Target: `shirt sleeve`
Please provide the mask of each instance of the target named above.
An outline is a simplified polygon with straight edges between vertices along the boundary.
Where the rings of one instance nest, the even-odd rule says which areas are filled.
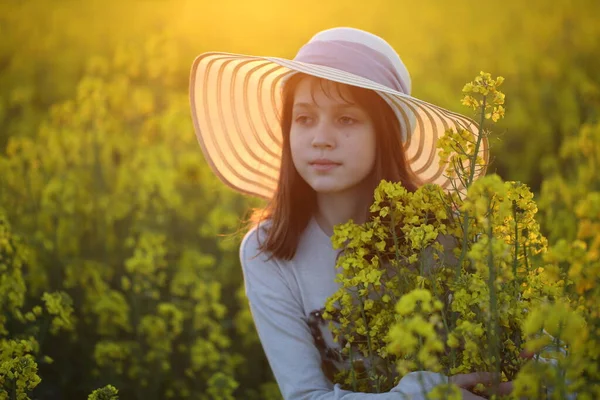
[[[244,278],[245,289],[254,323],[261,343],[284,400],[326,400],[341,399],[345,400],[370,399],[377,400],[422,399],[420,386],[416,391],[414,384],[404,379],[390,392],[378,394],[360,393],[344,390],[338,384],[334,385],[326,377],[321,368],[321,357],[313,341],[300,301],[290,288],[277,262],[263,254],[258,255],[258,245],[256,229],[252,229],[244,238],[240,247],[240,257]],[[433,387],[430,380],[426,386]]]

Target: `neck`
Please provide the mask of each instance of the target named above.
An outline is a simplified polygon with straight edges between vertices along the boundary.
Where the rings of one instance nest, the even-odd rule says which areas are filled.
[[[361,224],[366,222],[366,212],[372,201],[372,195],[367,191],[362,190],[360,194],[336,193],[321,193],[317,194],[317,211],[315,215],[315,219],[325,233],[330,237],[333,233],[333,226],[340,224],[345,223],[352,219],[354,223]]]

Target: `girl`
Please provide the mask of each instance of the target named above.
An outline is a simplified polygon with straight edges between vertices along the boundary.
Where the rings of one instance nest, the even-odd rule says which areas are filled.
[[[336,28],[320,32],[301,48],[293,60],[206,52],[195,60],[191,75],[191,106],[197,137],[210,166],[224,183],[243,193],[268,199],[267,207],[256,215],[255,222],[241,243],[240,256],[246,291],[257,332],[284,399],[381,399],[422,398],[420,378],[425,380],[428,389],[449,379],[443,375],[424,372],[409,374],[389,393],[376,394],[354,393],[332,384],[333,374],[344,362],[321,315],[326,299],[337,290],[335,264],[337,255],[330,241],[334,225],[353,220],[360,224],[367,220],[374,189],[382,179],[399,182],[410,191],[429,181],[449,188],[451,183],[444,175],[437,156],[436,141],[447,128],[476,128],[471,120],[410,96],[411,84],[408,72],[398,55],[386,41],[368,32],[350,28]],[[464,398],[479,398],[467,390],[479,382],[488,383],[492,377],[481,374],[466,374],[448,378],[463,388]],[[487,161],[488,149],[485,139],[481,148],[481,156]]]

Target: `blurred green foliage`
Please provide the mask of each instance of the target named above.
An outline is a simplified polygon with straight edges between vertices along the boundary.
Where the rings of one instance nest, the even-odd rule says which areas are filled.
[[[0,5],[0,30],[5,38],[0,45],[0,129],[3,147],[10,135],[34,135],[49,106],[72,96],[80,80],[85,76],[90,59],[96,56],[110,57],[116,47],[128,47],[134,52],[153,46],[144,40],[158,33],[168,36],[170,44],[157,62],[166,64],[174,72],[169,79],[174,89],[185,93],[191,60],[200,52],[212,50],[293,57],[296,50],[318,30],[341,25],[348,25],[369,30],[386,38],[397,50],[407,65],[413,79],[413,95],[464,113],[458,101],[461,85],[482,69],[506,77],[507,117],[500,128],[507,131],[495,144],[493,168],[505,178],[524,181],[537,191],[542,180],[541,159],[556,155],[564,133],[574,134],[584,121],[598,118],[600,50],[600,25],[596,23],[600,3],[594,0],[557,0],[550,6],[543,0],[501,2],[462,0],[444,4],[431,0],[417,2],[380,0],[349,5],[340,1],[323,2],[308,0],[299,7],[291,7],[282,0],[226,1],[155,0],[151,1],[133,0],[123,2],[88,0],[79,2],[67,0],[55,1],[4,1]]]
[[[506,115],[492,149],[493,163],[489,170],[511,180],[521,180],[543,195],[541,206],[554,241],[564,234],[574,239],[580,222],[575,203],[597,188],[597,126],[600,108],[600,25],[597,21],[600,3],[594,0],[505,2],[460,0],[455,2],[375,0],[365,3],[303,1],[301,8],[280,0],[232,1],[151,0],[145,1],[4,0],[0,6],[0,202],[7,228],[2,238],[21,250],[1,253],[2,275],[0,294],[2,357],[23,360],[19,367],[28,371],[35,398],[83,398],[99,387],[94,396],[116,396],[110,384],[126,399],[181,398],[207,399],[214,398],[274,399],[279,396],[255,333],[245,300],[237,253],[241,217],[260,202],[242,198],[220,183],[204,162],[192,128],[187,95],[189,69],[196,54],[211,50],[289,57],[318,30],[336,26],[355,26],[383,36],[397,49],[412,75],[414,96],[467,114],[468,110],[458,104],[463,84],[482,69],[505,77]],[[581,159],[596,158],[592,168]]]

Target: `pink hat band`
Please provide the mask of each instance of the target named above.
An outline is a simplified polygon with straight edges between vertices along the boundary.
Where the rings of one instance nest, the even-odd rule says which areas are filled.
[[[409,95],[406,83],[402,79],[388,58],[380,52],[360,43],[338,40],[316,40],[305,44],[298,52],[293,61],[297,61],[329,67],[350,73],[370,80],[405,94]]]

